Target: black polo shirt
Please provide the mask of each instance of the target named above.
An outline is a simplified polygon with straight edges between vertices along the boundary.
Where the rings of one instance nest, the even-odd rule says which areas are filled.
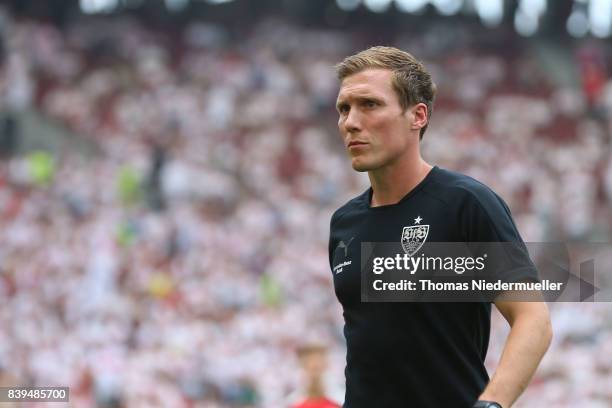
[[[346,385],[345,408],[388,408],[411,407],[420,408],[437,407],[470,408],[485,387],[489,379],[484,363],[489,340],[491,303],[369,303],[361,302],[360,242],[400,242],[404,226],[414,225],[417,218],[420,223],[429,225],[427,242],[522,242],[507,205],[489,188],[473,178],[435,166],[424,179],[397,204],[370,208],[372,189],[349,201],[332,215],[329,248],[329,258],[336,294],[343,307],[345,323],[344,332],[347,344]],[[537,273],[531,261],[527,259],[528,268],[517,269],[517,279],[537,279]]]

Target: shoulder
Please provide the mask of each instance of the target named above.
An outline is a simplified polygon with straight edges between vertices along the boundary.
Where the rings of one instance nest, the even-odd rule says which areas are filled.
[[[517,228],[512,218],[511,211],[503,199],[490,188],[481,182],[469,176],[446,170],[442,170],[436,179],[436,186],[432,190],[449,201],[449,207],[454,206],[458,219],[458,224],[465,240],[472,242],[489,242],[522,241]]]
[[[506,205],[501,197],[495,193],[492,189],[483,183],[471,177],[461,173],[441,168],[437,168],[437,173],[433,183],[432,182],[426,192],[437,197],[448,204],[476,204],[484,207],[497,206],[501,205],[506,208]]]
[[[369,199],[369,189],[359,195],[353,198],[337,209],[332,215],[330,223],[333,225],[335,224],[348,215],[362,209]]]

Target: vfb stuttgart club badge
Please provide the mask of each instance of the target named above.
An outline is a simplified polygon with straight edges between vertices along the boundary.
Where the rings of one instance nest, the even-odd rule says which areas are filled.
[[[419,225],[422,219],[419,215],[415,220],[416,225],[410,226],[405,226],[402,233],[401,242],[402,247],[408,256],[413,256],[422,246],[426,240],[429,230],[429,225]]]

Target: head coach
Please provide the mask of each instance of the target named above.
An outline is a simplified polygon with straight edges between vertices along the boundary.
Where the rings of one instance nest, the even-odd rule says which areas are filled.
[[[402,239],[403,226],[428,224],[428,241],[449,242],[522,242],[507,205],[491,189],[470,177],[429,164],[421,157],[420,144],[431,116],[435,95],[435,86],[425,67],[409,53],[390,47],[372,47],[347,58],[335,67],[341,85],[337,99],[338,126],[354,170],[367,173],[372,187],[342,206],[333,214],[330,227],[329,258],[336,294],[343,308],[345,337],[347,343],[345,408],[431,408],[510,407],[525,389],[550,343],[552,332],[547,305],[542,302],[514,302],[496,299],[494,303],[511,327],[501,358],[493,377],[489,378],[484,362],[489,341],[491,302],[406,302],[370,303],[361,301],[360,242],[394,242]],[[533,272],[525,268],[515,271],[517,279],[528,279]]]

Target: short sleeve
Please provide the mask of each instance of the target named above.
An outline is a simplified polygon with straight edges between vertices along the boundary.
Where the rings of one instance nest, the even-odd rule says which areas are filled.
[[[334,217],[337,215],[334,212],[334,216],[333,214],[329,223],[329,243],[327,244],[327,248],[329,260],[329,269],[333,269],[332,261],[333,253],[335,247],[334,242],[333,236],[334,230]]]
[[[461,208],[460,219],[461,230],[463,238],[475,256],[481,256],[483,252],[487,254],[486,279],[499,279],[505,282],[539,281],[536,267],[531,260],[527,249],[512,218],[509,208],[501,198],[487,187],[480,185],[472,191],[468,191]]]
[[[338,212],[336,210],[332,216],[330,220],[329,242],[328,243],[328,255],[330,268],[333,272],[333,253],[336,246],[335,240],[334,237],[334,226],[337,216]]]

